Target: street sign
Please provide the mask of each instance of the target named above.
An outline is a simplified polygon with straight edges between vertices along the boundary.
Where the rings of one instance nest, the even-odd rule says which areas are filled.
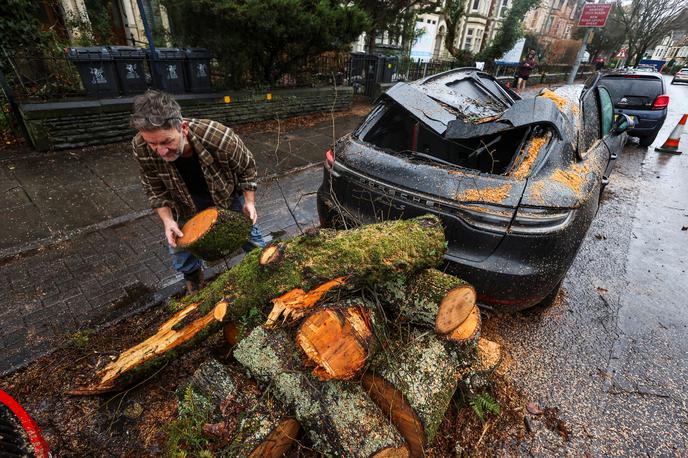
[[[585,3],[578,23],[578,27],[604,27],[608,18],[610,12],[613,6],[613,3]]]
[[[620,58],[627,58],[627,51],[629,51],[625,48],[621,48],[618,52],[615,57]]]

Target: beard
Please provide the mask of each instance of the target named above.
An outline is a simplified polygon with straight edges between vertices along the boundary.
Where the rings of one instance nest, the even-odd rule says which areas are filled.
[[[168,162],[172,162],[178,159],[182,154],[186,145],[185,143],[186,139],[184,134],[182,132],[178,147],[175,151],[169,151],[166,155],[161,158]]]

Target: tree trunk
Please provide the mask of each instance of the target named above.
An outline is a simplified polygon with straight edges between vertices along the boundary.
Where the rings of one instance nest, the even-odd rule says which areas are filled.
[[[183,391],[180,401],[180,417],[187,411],[206,408],[209,412],[208,423],[204,424],[201,431],[189,431],[188,434],[212,436],[218,441],[227,445],[222,449],[235,457],[272,457],[277,458],[282,456],[295,442],[299,429],[299,423],[287,415],[286,411],[269,397],[265,397],[242,376],[233,372],[226,366],[215,360],[209,360],[201,365],[190,379],[187,388]],[[240,417],[232,406],[248,406]],[[193,407],[187,404],[194,403]]]
[[[375,356],[371,366],[372,371],[366,373],[362,379],[363,386],[383,412],[387,413],[408,444],[412,456],[424,457],[427,447],[431,444],[443,419],[457,385],[457,364],[441,340],[432,335],[415,331],[405,339],[396,341],[383,352]]]
[[[234,352],[235,358],[250,371],[253,376],[274,388],[275,395],[294,412],[297,419],[308,435],[315,450],[325,455],[355,457],[408,457],[408,450],[402,438],[380,409],[373,403],[359,384],[339,381],[321,382],[309,374],[301,372],[301,365],[293,339],[282,329],[270,330],[259,326],[239,343]]]
[[[476,294],[474,288],[464,281],[458,278],[434,269],[428,269],[419,272],[407,279],[401,277],[381,285],[378,289],[384,301],[388,304],[399,314],[400,318],[420,326],[432,329],[440,336],[448,336],[464,322],[473,310],[476,303]]]
[[[192,253],[196,256],[207,261],[212,261],[220,259],[234,252],[247,242],[251,229],[251,221],[241,213],[212,207],[202,211],[190,219],[182,228],[183,237],[178,239],[178,246]]]
[[[489,386],[491,378],[503,360],[503,356],[501,346],[497,343],[484,338],[480,338],[477,344],[475,354],[471,365],[462,367],[459,371],[462,382],[470,391]]]
[[[218,277],[198,293],[172,303],[171,307],[177,311],[174,316],[160,327],[155,335],[121,354],[118,358],[96,374],[100,380],[95,384],[69,393],[85,395],[111,391],[135,379],[194,346],[220,327],[218,322],[231,321],[239,325],[240,336],[246,334],[269,316],[271,323],[303,317],[330,289],[343,286],[356,287],[387,281],[395,277],[440,264],[446,247],[442,226],[437,217],[427,215],[404,221],[391,221],[362,227],[347,231],[321,230],[280,243],[275,251],[274,246],[248,253],[240,263]],[[275,299],[271,314],[266,308]],[[270,254],[263,256],[268,249]]]

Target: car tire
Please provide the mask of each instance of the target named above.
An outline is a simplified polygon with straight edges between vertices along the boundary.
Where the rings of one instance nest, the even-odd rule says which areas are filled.
[[[657,132],[652,135],[647,137],[640,137],[639,140],[639,145],[642,147],[647,147],[649,146],[653,143],[656,138],[658,134],[658,132]]]

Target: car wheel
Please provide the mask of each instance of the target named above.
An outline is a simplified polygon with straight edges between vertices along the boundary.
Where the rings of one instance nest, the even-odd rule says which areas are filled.
[[[648,137],[640,137],[639,140],[639,145],[643,147],[647,147],[651,145],[654,141],[656,138],[658,134],[658,132]]]

